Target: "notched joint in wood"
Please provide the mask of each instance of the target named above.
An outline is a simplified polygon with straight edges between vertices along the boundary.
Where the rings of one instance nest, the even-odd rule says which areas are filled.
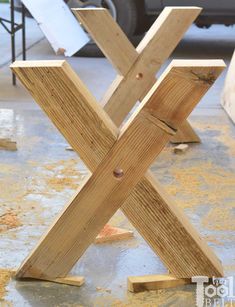
[[[149,113],[145,113],[146,116],[149,121],[154,124],[159,128],[168,134],[172,136],[173,136],[177,133],[177,129],[171,126],[170,124],[163,120],[158,118],[153,115]]]

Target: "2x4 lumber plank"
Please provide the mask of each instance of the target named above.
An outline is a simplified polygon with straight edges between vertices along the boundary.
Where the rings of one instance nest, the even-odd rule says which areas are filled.
[[[117,126],[120,126],[126,116],[131,110],[137,101],[142,99],[145,96],[156,81],[155,78],[156,73],[167,59],[178,44],[185,32],[197,17],[201,11],[201,8],[196,8],[175,7],[171,8],[165,8],[159,17],[154,23],[146,36],[137,48],[139,55],[138,59],[135,64],[114,89],[106,92],[103,103],[105,106],[105,110],[109,115]]]
[[[185,32],[199,14],[202,8],[194,7],[173,7],[165,9],[150,29],[135,51],[133,46],[127,44],[128,39],[117,24],[112,18],[107,10],[74,9],[74,13],[88,31],[93,37],[98,45],[113,65],[117,67],[122,60],[123,53],[128,55],[125,63],[126,72],[118,70],[122,76],[118,75],[106,93],[101,104],[105,105],[105,109],[118,127],[122,123],[125,118],[137,101],[142,99],[155,82],[155,75],[163,63],[173,51]],[[178,132],[173,139],[173,143],[188,142],[200,142],[200,138],[196,134],[187,121]],[[130,96],[127,103],[123,104],[124,99],[126,95]],[[108,24],[109,28],[102,31],[101,26],[106,28],[106,23]],[[100,23],[101,19],[108,21],[104,23]],[[113,33],[118,33],[113,40]],[[117,51],[113,50],[114,44]],[[108,31],[112,28],[112,32]]]
[[[146,291],[150,291],[177,287],[191,283],[191,279],[179,279],[169,275],[148,275],[146,276],[134,276],[128,277],[128,290],[131,292],[136,293]]]
[[[217,259],[207,246],[193,229],[189,223],[185,223],[185,219],[184,214],[175,208],[175,204],[169,200],[165,192],[149,174],[139,183],[126,201],[122,208],[132,223],[144,237],[159,256],[175,276],[182,277],[186,277],[205,274],[209,276],[216,275],[221,276],[223,272],[221,265]],[[41,69],[41,74],[34,66],[35,64],[31,63],[31,69],[25,62],[14,64],[13,68],[16,73],[23,83],[31,92],[40,105],[44,105],[46,99],[48,104],[45,104],[44,109],[49,116],[53,115],[52,120],[66,138],[69,136],[74,138],[75,151],[81,152],[80,141],[76,141],[76,138],[84,137],[83,145],[92,146],[92,141],[88,138],[86,142],[86,133],[81,134],[78,123],[83,120],[87,123],[87,112],[80,113],[80,119],[75,116],[72,122],[70,118],[71,111],[67,112],[67,104],[77,104],[76,95],[68,96],[65,83],[69,86],[70,91],[75,89],[71,84],[79,84],[77,76],[72,73],[67,64],[61,62],[61,68],[52,72],[55,76],[52,84],[48,70],[47,63],[44,62],[45,69]],[[176,87],[178,81],[181,87],[185,81],[187,85],[186,88],[180,87],[184,94],[184,98],[186,102],[191,99],[195,99],[195,103],[199,101],[211,85],[211,83],[196,78],[195,75],[213,75],[215,80],[225,66],[222,61],[190,61],[183,65],[186,62],[177,61],[173,64],[178,67],[172,80],[172,86]],[[92,158],[83,160],[91,168],[97,162],[91,162]],[[174,91],[170,91],[167,99],[172,99],[173,102],[176,97]],[[43,93],[45,87],[49,90],[40,97],[36,92]],[[165,225],[161,221],[168,218],[170,222]],[[176,236],[175,244],[172,244],[171,236]],[[25,273],[21,268],[18,273],[19,277]],[[159,114],[164,120],[165,116],[161,111]],[[51,90],[49,86],[53,88],[53,95],[51,98]],[[37,81],[37,89],[32,85]],[[96,153],[91,156],[96,161]],[[89,96],[81,95],[89,100]],[[179,94],[176,99],[181,99]],[[200,64],[202,67],[195,67]],[[111,137],[108,132],[108,139]],[[162,100],[158,100],[160,105]],[[189,241],[189,245],[184,243]],[[188,264],[192,262],[192,267]],[[66,78],[70,80],[65,82]],[[85,152],[86,148],[81,150]],[[66,139],[71,142],[70,138]]]
[[[106,114],[103,109],[99,107],[96,100],[67,62],[63,61],[27,61],[23,62],[19,61],[11,66],[13,70],[40,106],[64,136],[75,151],[79,152],[81,158],[92,171],[96,169],[97,166],[103,159],[113,145],[117,138],[120,130],[117,128]],[[83,118],[77,116],[77,114],[83,114]],[[86,108],[86,112],[84,112],[84,105]],[[103,117],[103,121],[99,120]]]
[[[73,9],[74,14],[79,16],[80,20],[88,32],[108,59],[121,75],[125,75],[129,70],[132,65],[136,60],[138,58],[138,54],[135,49],[121,29],[117,23],[113,19],[108,10],[101,8],[90,9],[83,8],[81,9]]]
[[[63,278],[47,279],[45,280],[51,282],[55,283],[64,284],[66,284],[67,285],[80,287],[81,286],[85,283],[85,280],[83,276],[67,276]]]

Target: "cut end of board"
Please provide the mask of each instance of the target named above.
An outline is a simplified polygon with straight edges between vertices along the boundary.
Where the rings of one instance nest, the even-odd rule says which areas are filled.
[[[132,231],[129,231],[121,228],[113,227],[107,224],[96,238],[95,240],[95,244],[99,244],[118,241],[128,239],[133,237],[134,235]]]
[[[13,62],[10,66],[10,67],[14,72],[14,69],[21,68],[25,68],[42,67],[61,67],[67,62],[64,60],[43,60],[37,61],[39,60],[35,60],[31,61],[17,61]]]
[[[191,279],[179,279],[169,275],[145,275],[147,276],[128,277],[128,290],[131,292],[136,293],[146,291],[158,290],[162,289],[173,288],[191,283]]]

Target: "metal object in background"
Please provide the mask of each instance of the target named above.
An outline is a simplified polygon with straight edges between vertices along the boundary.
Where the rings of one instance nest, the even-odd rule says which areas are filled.
[[[0,23],[4,28],[11,36],[11,58],[13,63],[16,59],[15,37],[16,32],[20,30],[22,30],[22,56],[23,60],[26,60],[26,42],[25,21],[25,8],[23,4],[22,3],[21,18],[21,23],[16,23],[15,20],[15,13],[14,0],[10,0],[10,20],[3,18],[0,17]],[[16,78],[13,72],[12,79],[13,85],[16,85]]]

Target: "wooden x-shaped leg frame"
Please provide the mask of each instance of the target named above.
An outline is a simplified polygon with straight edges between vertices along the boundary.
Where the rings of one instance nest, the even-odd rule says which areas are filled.
[[[92,176],[88,176],[77,194],[57,218],[54,223],[16,273],[18,278],[26,277],[49,280],[65,277],[94,240],[99,232],[120,207],[132,223],[146,240],[173,275],[179,278],[185,278],[198,275],[215,276],[223,276],[223,269],[221,263],[198,234],[181,211],[156,180],[148,169],[154,160],[203,96],[217,78],[224,68],[224,62],[219,60],[197,61],[174,61],[162,75],[146,96],[140,106],[120,131],[107,114],[100,106],[76,74],[65,61],[16,62],[12,66],[13,70],[28,90],[92,172]],[[123,102],[128,101],[128,95]]]
[[[135,49],[121,29],[106,9],[74,9],[74,13],[87,30],[105,55],[117,70],[118,75],[102,99],[102,104],[105,110],[117,126],[121,125],[124,119],[138,101],[142,100],[156,81],[156,74],[162,65],[168,58],[180,41],[185,33],[194,21],[201,11],[201,8],[195,7],[166,7],[162,13],[152,26],[137,48]],[[176,135],[171,138],[171,142],[175,143],[200,142],[200,139],[186,120],[181,126]],[[128,95],[128,101],[125,100]]]

